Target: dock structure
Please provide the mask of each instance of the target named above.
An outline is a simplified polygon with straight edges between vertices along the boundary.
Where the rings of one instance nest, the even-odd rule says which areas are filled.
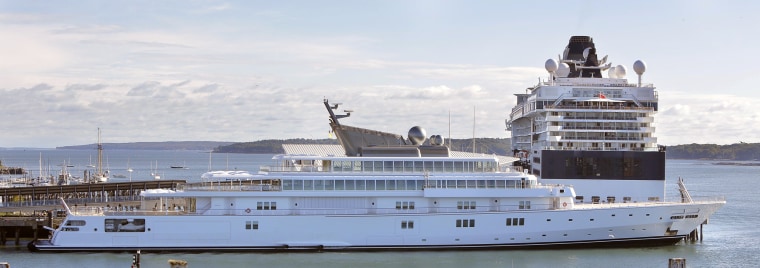
[[[60,224],[65,216],[60,202],[60,198],[75,206],[113,206],[114,208],[136,203],[140,201],[140,193],[145,190],[152,189],[177,189],[186,184],[186,180],[163,180],[159,181],[145,181],[49,186],[5,188],[0,188],[0,245],[4,245],[11,238],[15,240],[15,244],[19,245],[21,237],[35,239],[46,236],[50,233],[43,226],[55,227]]]
[[[102,203],[124,201],[139,201],[139,195],[143,190],[154,189],[176,189],[187,182],[184,180],[156,180],[154,181],[143,181],[68,185],[4,188],[0,188],[0,208],[40,206],[55,206],[60,205],[59,199],[62,198],[71,203],[75,204],[82,203]]]

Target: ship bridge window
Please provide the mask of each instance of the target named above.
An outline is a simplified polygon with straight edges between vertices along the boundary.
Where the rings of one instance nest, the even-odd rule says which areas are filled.
[[[373,168],[372,170],[376,172],[383,172],[383,161],[374,161]]]
[[[335,190],[335,181],[333,180],[324,180],[324,189],[327,190]]]
[[[531,209],[531,201],[519,201],[519,206],[518,208],[522,210],[527,210]]]
[[[86,221],[82,220],[70,220],[66,222],[65,226],[84,226],[86,225]]]
[[[389,180],[385,181],[386,185],[386,189],[389,190],[396,190],[396,181],[394,180]],[[380,182],[382,181],[377,181]]]
[[[314,190],[313,183],[315,183],[311,180],[304,180],[303,183],[303,190],[309,191]]]
[[[449,161],[445,161],[447,162],[443,162],[444,166],[444,171],[449,172],[455,171],[454,170],[454,166],[453,168],[454,163]]]
[[[378,190],[386,190],[386,185],[384,180],[377,180],[375,185],[376,185],[375,189]]]
[[[105,232],[145,232],[145,219],[136,219],[120,218],[115,219],[105,219],[104,226]]]

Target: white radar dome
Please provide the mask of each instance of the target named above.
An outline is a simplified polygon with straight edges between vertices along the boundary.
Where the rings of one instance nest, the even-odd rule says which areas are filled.
[[[625,66],[621,65],[617,65],[615,69],[616,73],[616,77],[619,78],[625,78],[626,74],[626,70]]]
[[[556,72],[556,75],[559,77],[566,77],[569,75],[570,71],[569,65],[566,63],[560,63]]]
[[[558,62],[553,59],[548,59],[545,63],[545,69],[550,73],[554,73],[558,68]]]
[[[608,77],[611,78],[617,78],[616,67],[610,67],[608,70]]]
[[[633,66],[634,70],[638,75],[642,75],[646,70],[646,66],[645,62],[641,61],[642,60],[638,60],[634,62]]]

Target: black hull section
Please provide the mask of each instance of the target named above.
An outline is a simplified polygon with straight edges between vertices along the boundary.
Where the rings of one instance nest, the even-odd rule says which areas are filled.
[[[652,180],[665,181],[665,151],[576,151],[542,150],[540,159],[541,171],[539,175],[543,179],[562,179],[627,180]]]
[[[436,246],[418,245],[355,246],[343,247],[325,247],[321,246],[307,247],[200,247],[110,247],[37,247],[34,240],[28,244],[30,251],[58,253],[67,252],[133,252],[139,250],[143,253],[148,252],[158,253],[163,252],[287,252],[323,252],[378,251],[435,251],[458,250],[506,250],[529,249],[568,249],[591,248],[606,248],[649,247],[674,245],[682,240],[685,236],[668,236],[664,237],[651,237],[626,239],[604,240],[577,241],[544,243],[500,244],[468,245],[440,245]]]

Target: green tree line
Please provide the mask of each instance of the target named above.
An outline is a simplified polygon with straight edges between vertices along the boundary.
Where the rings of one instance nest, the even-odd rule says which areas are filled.
[[[742,143],[726,145],[708,144],[689,144],[672,146],[668,146],[666,153],[667,158],[684,159],[716,159],[739,160],[743,161],[760,159],[760,143]]]
[[[224,146],[219,146],[214,149],[214,153],[250,153],[275,154],[284,153],[282,146],[284,144],[339,144],[336,139],[292,139],[280,140],[270,139],[251,142],[236,143]],[[475,138],[475,152],[482,153],[502,155],[512,155],[511,150],[510,139],[500,138]],[[451,150],[473,152],[473,144],[472,139],[452,139],[451,144]]]

